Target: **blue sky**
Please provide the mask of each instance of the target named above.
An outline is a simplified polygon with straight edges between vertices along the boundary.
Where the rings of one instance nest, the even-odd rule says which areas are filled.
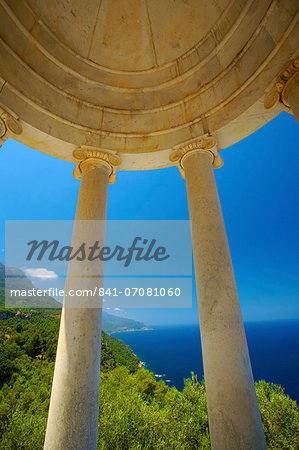
[[[222,151],[225,166],[215,171],[218,189],[228,236],[244,321],[260,320],[299,319],[299,254],[298,233],[299,225],[298,198],[298,155],[299,127],[294,118],[286,113],[282,113],[268,124],[244,140]],[[0,188],[1,196],[0,227],[1,247],[0,260],[4,262],[4,221],[10,219],[74,219],[79,182],[72,177],[73,164],[43,154],[10,139],[0,149]],[[185,182],[180,176],[177,167],[152,171],[118,172],[116,184],[109,186],[108,203],[108,219],[119,220],[129,219],[158,220],[188,219],[188,209]],[[166,310],[141,309],[120,312],[128,317],[136,318],[150,324],[197,323],[197,308],[194,282],[192,309]]]

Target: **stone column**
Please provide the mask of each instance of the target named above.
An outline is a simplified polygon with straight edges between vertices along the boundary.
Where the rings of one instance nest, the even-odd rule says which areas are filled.
[[[222,160],[215,149],[216,142],[215,138],[201,139],[173,152],[169,159],[178,163],[182,174],[186,179],[187,192],[190,217],[200,325],[204,369],[207,397],[209,424],[212,448],[219,450],[265,449],[266,445],[256,395],[234,275],[229,248],[214,176],[213,168],[222,166]]]
[[[266,109],[270,109],[277,105],[280,102],[286,109],[288,111],[292,112],[297,121],[299,122],[299,59],[296,59],[281,73],[272,89],[266,94],[265,98],[264,105]]]
[[[76,293],[76,289],[89,289],[93,291],[102,285],[103,266],[101,262],[79,261],[73,259],[69,263],[65,291],[64,304],[62,312],[55,367],[44,448],[48,450],[87,450],[97,449],[97,443],[101,337],[101,319],[102,315],[101,302],[96,291],[92,296],[69,297],[68,292]],[[78,149],[73,153],[78,162],[74,172],[75,177],[81,177],[80,187],[72,239],[72,247],[77,248],[84,242],[88,245],[99,241],[100,247],[104,242],[108,183],[109,179],[115,181],[115,175],[114,166],[121,162],[116,155],[111,155],[98,151],[84,150]]]

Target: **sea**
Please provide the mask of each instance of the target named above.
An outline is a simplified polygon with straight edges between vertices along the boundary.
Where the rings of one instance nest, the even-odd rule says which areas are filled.
[[[162,379],[170,386],[174,386],[181,391],[184,386],[184,379],[189,378],[192,371],[196,374],[199,381],[203,378],[203,369],[199,327],[191,324],[180,326],[155,326],[152,330],[114,333],[113,335],[127,344],[135,355],[144,363],[145,367],[154,373],[157,380]],[[255,382],[261,379],[281,385],[289,396],[299,404],[299,320],[293,321],[270,321],[245,323],[245,328]]]

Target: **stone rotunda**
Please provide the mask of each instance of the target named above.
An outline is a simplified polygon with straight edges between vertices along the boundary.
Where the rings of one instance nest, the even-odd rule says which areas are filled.
[[[49,155],[75,163],[74,177],[81,179],[73,238],[79,241],[86,232],[80,221],[105,221],[108,183],[115,182],[117,170],[153,169],[177,165],[186,182],[192,233],[193,249],[212,449],[266,449],[231,261],[213,170],[222,166],[221,150],[246,137],[284,110],[299,118],[298,1],[294,0],[0,0],[0,144],[10,137]],[[101,319],[101,309],[64,308],[62,318],[45,443],[45,449],[95,449],[97,438]],[[90,237],[99,239],[103,229],[89,228]],[[76,263],[69,265],[68,283],[76,283],[72,277]]]

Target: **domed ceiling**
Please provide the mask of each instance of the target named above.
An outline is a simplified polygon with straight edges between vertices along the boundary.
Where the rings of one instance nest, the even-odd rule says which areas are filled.
[[[75,148],[87,146],[119,153],[122,158],[121,169],[135,169],[163,167],[173,164],[169,160],[170,151],[199,137],[209,135],[216,136],[219,151],[250,134],[281,111],[281,105],[268,112],[263,107],[264,95],[280,72],[298,53],[298,13],[299,3],[292,0],[81,0],[1,0],[0,5],[0,108],[20,122],[23,132],[15,134],[15,138],[36,149],[73,162],[72,152]]]

